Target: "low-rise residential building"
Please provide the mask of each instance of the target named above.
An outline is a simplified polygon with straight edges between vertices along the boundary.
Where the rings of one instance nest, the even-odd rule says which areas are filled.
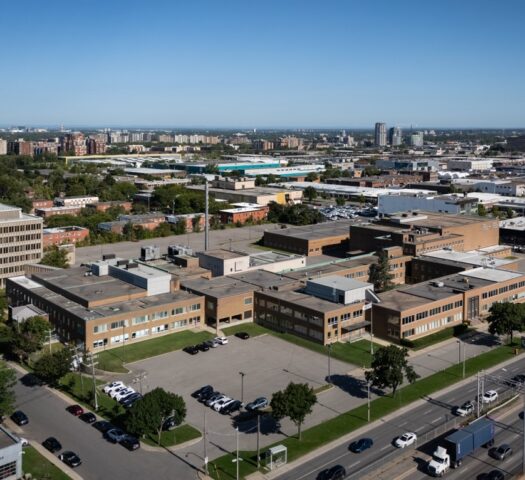
[[[99,196],[73,196],[71,197],[59,197],[55,198],[55,205],[59,207],[74,207],[83,208],[90,204],[96,204],[99,200]]]
[[[243,202],[231,204],[235,208],[224,209],[219,211],[221,222],[225,224],[244,224],[250,221],[253,222],[263,221],[267,219],[269,207],[264,205],[252,204]]]
[[[171,224],[175,225],[180,224],[184,225],[184,232],[190,233],[196,231],[202,231],[205,229],[206,221],[204,213],[195,213],[191,214],[167,215],[166,217],[166,221]]]
[[[255,188],[255,180],[250,178],[246,178],[224,177],[216,176],[214,180],[211,183],[212,187],[221,189],[232,190],[239,190],[250,189]]]
[[[65,243],[70,244],[70,243],[75,244],[81,241],[86,240],[89,236],[89,229],[77,226],[65,226],[67,227],[45,228],[43,230],[43,247],[46,248],[55,245],[60,245]]]
[[[86,204],[87,207],[93,208],[97,211],[101,212],[105,212],[112,208],[120,208],[126,212],[131,211],[133,204],[129,201],[107,201],[105,202],[100,202],[92,204]]]
[[[39,199],[35,199],[31,201],[32,207],[30,213],[34,214],[36,209],[46,208],[50,208],[54,205],[53,200]]]
[[[53,216],[66,215],[78,215],[81,211],[82,207],[68,206],[52,206],[54,207],[35,208],[35,214],[39,216],[44,218],[48,218]]]
[[[199,328],[203,321],[204,297],[176,289],[171,274],[145,265],[115,258],[92,263],[91,267],[83,267],[34,273],[29,276],[20,276],[9,279],[5,288],[10,306],[15,307],[31,304],[48,314],[50,322],[61,339],[83,345],[89,350],[109,348],[191,328]]]

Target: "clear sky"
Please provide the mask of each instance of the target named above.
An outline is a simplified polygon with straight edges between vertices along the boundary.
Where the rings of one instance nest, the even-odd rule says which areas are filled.
[[[371,127],[375,121],[385,121],[388,125],[442,127],[525,127],[525,0],[239,0],[5,0],[1,7],[0,51],[2,60],[0,80],[0,125],[15,125],[221,127]]]

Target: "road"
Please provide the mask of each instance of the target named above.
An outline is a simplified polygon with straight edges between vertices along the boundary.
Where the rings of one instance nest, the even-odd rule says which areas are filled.
[[[312,459],[285,473],[276,477],[280,480],[299,480],[316,479],[320,471],[336,464],[341,464],[347,469],[348,478],[363,479],[363,469],[373,464],[378,467],[394,459],[400,453],[392,444],[393,440],[404,432],[411,431],[416,433],[420,439],[428,432],[448,421],[450,425],[454,418],[451,413],[451,408],[468,400],[473,400],[477,393],[477,382],[474,377],[466,385],[456,388],[445,394],[430,398],[423,404],[408,411],[396,417],[390,421],[385,421],[362,436],[373,438],[374,444],[372,448],[360,454],[355,454],[348,451],[348,443],[342,444],[317,457]],[[509,377],[525,372],[525,358],[520,358],[506,367],[502,374]],[[488,379],[484,390],[495,389],[501,394],[507,390],[501,386],[496,386]],[[409,475],[410,480],[418,477]],[[422,474],[422,478],[428,478],[426,474]]]
[[[74,402],[67,402],[46,388],[37,386],[27,386],[19,380],[15,388],[17,402],[16,407],[24,411],[29,416],[29,423],[16,432],[31,442],[41,442],[50,436],[55,436],[62,444],[64,450],[72,450],[79,455],[83,463],[75,471],[87,480],[127,480],[131,478],[141,478],[193,480],[197,478],[197,471],[188,464],[186,460],[168,452],[149,452],[142,449],[131,452],[119,445],[114,445],[104,440],[100,432],[67,412],[65,408]]]
[[[123,258],[137,258],[140,254],[140,250],[141,246],[152,245],[157,245],[161,247],[161,253],[166,253],[168,245],[188,245],[195,251],[204,250],[204,232],[198,232],[144,240],[137,242],[124,242],[77,248],[76,255],[75,266],[91,261],[100,259],[103,254],[113,253]],[[210,230],[209,244],[211,248],[231,248],[237,250],[245,251],[249,253],[258,252],[262,250],[253,247],[252,243],[260,239],[263,235],[265,230],[273,230],[281,228],[278,224],[264,224],[237,228],[227,228],[223,230]]]

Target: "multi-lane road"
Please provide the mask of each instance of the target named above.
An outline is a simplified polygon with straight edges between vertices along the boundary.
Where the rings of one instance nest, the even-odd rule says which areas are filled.
[[[452,390],[447,393],[426,399],[424,403],[399,415],[389,421],[385,421],[361,436],[373,438],[374,443],[373,447],[360,454],[355,454],[349,451],[347,442],[340,445],[316,457],[277,477],[280,480],[311,480],[316,479],[320,471],[336,464],[344,465],[349,478],[359,479],[363,477],[365,471],[369,471],[371,463],[378,467],[382,464],[391,461],[396,454],[396,449],[393,445],[393,440],[405,432],[414,432],[422,439],[426,433],[453,419],[452,408],[468,400],[474,400],[477,394],[477,379],[473,378],[465,384]],[[505,371],[499,372],[504,376],[509,377],[525,372],[525,359],[520,358],[505,367]],[[406,464],[412,473],[399,472],[399,478],[428,478],[423,467],[414,462]],[[508,436],[512,437],[512,431],[499,426],[499,432],[496,438],[497,444],[506,440]],[[493,388],[502,393],[507,389],[504,385],[492,383],[488,378],[484,390]],[[459,469],[449,476],[449,478],[459,478],[463,469]],[[518,448],[514,458],[522,455]],[[469,470],[469,478],[475,478]],[[480,468],[480,473],[487,471],[484,464],[485,470]]]

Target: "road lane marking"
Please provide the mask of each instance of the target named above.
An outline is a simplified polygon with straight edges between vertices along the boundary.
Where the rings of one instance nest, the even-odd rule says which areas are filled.
[[[386,445],[379,450],[382,451],[383,451],[391,447],[391,445],[387,445],[389,444]]]
[[[434,410],[432,408],[424,412],[424,415],[426,415]]]
[[[407,424],[409,422],[407,421],[400,423],[399,426],[403,426]]]
[[[415,428],[415,432],[418,432],[424,429],[426,427],[422,426],[420,427],[416,429]]]
[[[430,423],[434,423],[439,421],[442,417],[441,416],[431,421]]]
[[[348,469],[350,469],[356,466],[362,462],[360,461],[356,461],[358,462],[355,462],[349,466],[348,465]]]

